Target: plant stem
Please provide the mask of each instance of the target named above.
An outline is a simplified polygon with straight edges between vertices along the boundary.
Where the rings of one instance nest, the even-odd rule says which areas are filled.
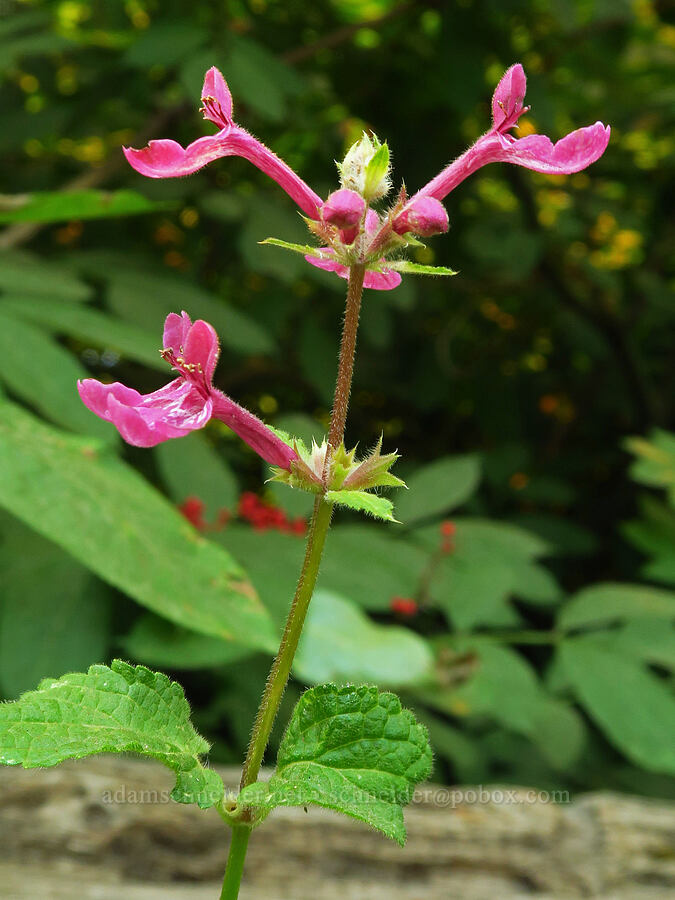
[[[232,835],[224,881],[221,893],[220,900],[237,900],[244,867],[246,853],[251,831],[247,826],[235,825],[232,829]]]
[[[256,781],[275,718],[283,695],[318,575],[320,562],[332,514],[333,504],[325,502],[321,496],[316,498],[303,565],[278,652],[271,669],[255,721],[240,784],[241,789]]]
[[[350,272],[339,359],[338,371],[329,431],[328,442],[331,448],[335,449],[343,441],[351,388],[356,341],[365,273],[365,265],[358,264],[351,267]]]
[[[333,504],[325,501],[323,493],[316,498],[306,546],[304,561],[277,655],[272,665],[254,724],[241,779],[240,790],[257,780],[269,738],[290,673],[292,665],[316,583],[323,551],[333,512]],[[326,456],[343,441],[352,380],[356,341],[366,265],[351,266],[347,296],[334,400],[329,431],[329,446]],[[221,900],[237,900],[250,832],[248,824],[234,825]],[[245,812],[241,822],[246,822]]]
[[[332,515],[333,505],[324,501],[322,494],[316,499],[306,546],[305,556],[296,591],[291,606],[277,656],[273,663],[254,724],[241,779],[241,789],[256,781],[268,741],[285,688],[316,582],[324,546]],[[339,445],[343,439],[352,380],[356,340],[365,271],[365,265],[354,265],[350,270],[334,400],[329,431],[329,451]]]

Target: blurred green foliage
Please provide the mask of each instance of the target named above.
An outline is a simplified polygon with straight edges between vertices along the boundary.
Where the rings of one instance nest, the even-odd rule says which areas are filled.
[[[119,148],[164,136],[187,142],[206,132],[196,107],[206,68],[219,65],[233,91],[238,120],[288,161],[323,196],[337,184],[333,160],[367,127],[389,142],[396,177],[414,191],[488,126],[491,89],[509,64],[521,60],[529,76],[526,128],[555,136],[600,119],[613,127],[606,155],[586,173],[556,179],[502,165],[485,168],[449,197],[450,230],[415,259],[460,270],[452,281],[407,278],[397,291],[366,293],[348,437],[366,447],[384,433],[385,450],[398,448],[410,492],[393,494],[402,526],[364,523],[345,510],[331,534],[319,590],[285,702],[289,711],[303,684],[353,678],[398,687],[430,728],[439,778],[673,794],[675,710],[670,690],[675,666],[675,439],[668,428],[672,393],[673,151],[675,32],[672,3],[646,0],[463,0],[456,2],[229,0],[218,4],[169,0],[0,0],[0,352],[0,505],[0,690],[7,699],[49,677],[124,653],[133,661],[162,666],[186,685],[199,724],[215,742],[214,759],[240,761],[267,668],[271,632],[283,622],[303,551],[301,537],[232,521],[241,491],[259,490],[294,517],[306,515],[311,499],[276,484],[262,490],[260,461],[217,422],[201,434],[144,452],[121,446],[113,430],[82,408],[73,384],[88,373],[149,391],[167,379],[158,351],[164,315],[182,309],[213,322],[224,344],[217,385],[271,422],[306,439],[324,433],[332,390],[345,282],[258,242],[270,236],[304,243],[305,228],[283,192],[240,159],[222,160],[188,179],[151,182],[127,168]],[[201,536],[170,507],[193,497],[204,502]],[[415,598],[419,610],[410,618],[394,611],[392,598]],[[440,529],[451,514],[455,534]]]

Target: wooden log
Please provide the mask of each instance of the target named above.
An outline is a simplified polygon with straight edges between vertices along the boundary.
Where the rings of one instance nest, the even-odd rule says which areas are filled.
[[[569,896],[610,900],[663,900],[675,898],[675,804],[609,793],[588,794],[563,805],[522,787],[454,788],[424,785],[406,814],[409,838],[404,850],[358,822],[316,808],[276,810],[251,840],[241,900],[517,900],[558,900]],[[170,802],[171,774],[160,766],[137,759],[98,757],[44,770],[0,769],[0,899],[13,900],[217,900],[230,836],[216,813]],[[235,788],[239,772],[228,768],[220,771],[228,785]]]

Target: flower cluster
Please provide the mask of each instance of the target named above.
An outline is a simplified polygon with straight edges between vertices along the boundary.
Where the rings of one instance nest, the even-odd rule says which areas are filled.
[[[352,264],[366,265],[364,287],[380,290],[394,290],[401,282],[401,272],[452,275],[453,270],[416,265],[399,257],[408,246],[419,246],[419,239],[448,231],[448,215],[441,201],[468,176],[490,162],[506,162],[547,174],[572,174],[595,162],[607,147],[611,130],[600,122],[573,131],[555,143],[543,135],[533,134],[517,139],[511,132],[528,108],[523,105],[527,81],[521,64],[511,65],[498,84],[492,98],[492,126],[473,145],[410,198],[403,187],[389,208],[378,212],[370,206],[387,196],[391,187],[389,150],[386,144],[366,134],[351,148],[338,168],[341,186],[324,201],[282,160],[234,121],[232,97],[224,77],[215,67],[207,71],[202,92],[202,113],[219,129],[216,134],[200,138],[185,148],[171,140],[153,140],[143,149],[124,148],[127,160],[140,174],[156,178],[190,175],[216,159],[229,156],[242,156],[278,183],[301,209],[310,230],[322,246],[294,245],[275,239],[269,242],[303,254],[308,263],[347,278]]]

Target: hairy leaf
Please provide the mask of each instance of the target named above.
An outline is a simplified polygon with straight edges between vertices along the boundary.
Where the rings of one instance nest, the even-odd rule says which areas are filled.
[[[315,804],[341,812],[367,823],[402,845],[406,841],[402,807],[410,802],[416,784],[430,776],[432,758],[426,728],[418,723],[410,711],[402,709],[398,697],[368,685],[338,687],[328,684],[315,687],[304,694],[295,709],[279,750],[276,771],[269,783],[256,783],[243,790],[239,798],[241,803],[270,810],[275,807]]]
[[[220,802],[224,790],[220,776],[202,765],[200,757],[209,750],[209,745],[194,729],[190,721],[190,709],[181,687],[163,674],[115,660],[111,667],[93,664],[86,673],[72,673],[57,680],[45,679],[36,690],[25,693],[19,700],[0,705],[0,763],[30,768],[54,766],[68,759],[76,759],[103,752],[132,752],[157,759],[176,773],[177,779],[171,797],[178,802],[196,803],[202,808],[208,808]]]
[[[364,512],[374,517],[393,522],[397,521],[393,515],[393,503],[387,499],[365,491],[349,490],[326,491],[325,498],[327,502],[332,502],[351,509]]]

